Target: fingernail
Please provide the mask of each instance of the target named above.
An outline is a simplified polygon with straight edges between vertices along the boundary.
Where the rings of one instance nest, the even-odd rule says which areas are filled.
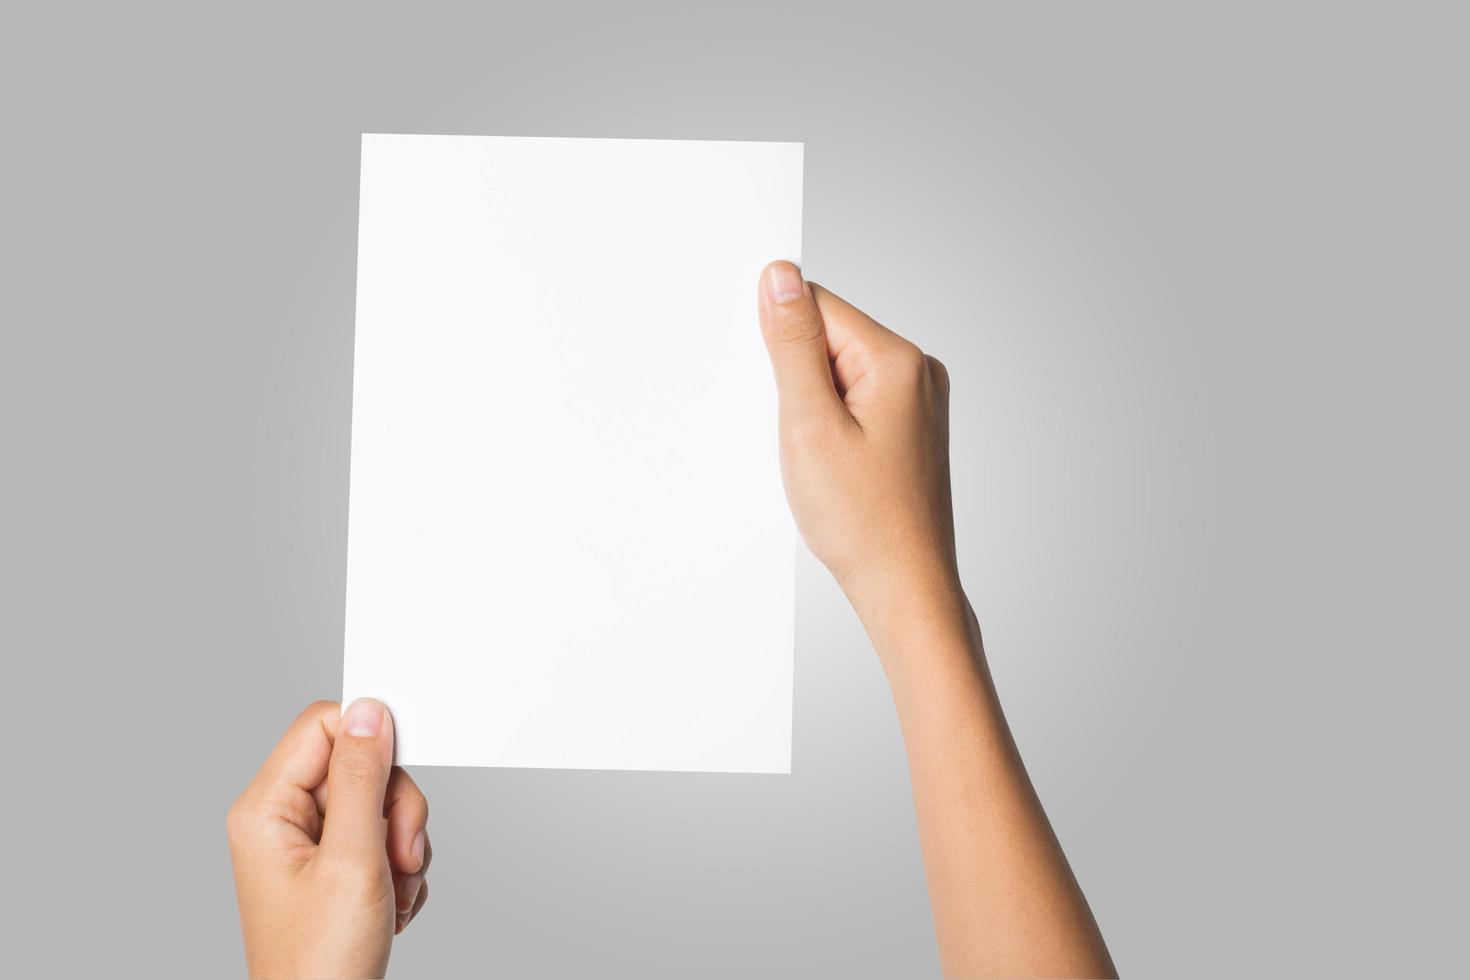
[[[418,867],[422,868],[425,846],[425,832],[420,829],[411,846],[411,854],[415,861]]]
[[[382,728],[383,706],[373,699],[364,698],[353,701],[343,718],[343,729],[347,735],[355,737],[375,737]]]
[[[804,282],[799,270],[794,266],[785,262],[775,264],[769,267],[766,278],[767,293],[773,303],[788,303],[798,298],[804,293]]]

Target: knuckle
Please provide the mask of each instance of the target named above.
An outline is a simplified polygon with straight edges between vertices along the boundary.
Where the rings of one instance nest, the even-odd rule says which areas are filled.
[[[924,354],[918,346],[908,341],[904,341],[898,347],[895,353],[895,361],[906,369],[915,372],[927,369],[927,362]]]
[[[908,341],[901,341],[890,350],[884,359],[884,365],[894,378],[910,385],[921,385],[928,375],[929,365],[923,352],[915,345]]]
[[[294,725],[301,725],[309,721],[319,719],[326,716],[328,712],[340,712],[340,703],[325,699],[319,699],[311,703],[301,710],[296,717]]]
[[[417,823],[423,823],[427,822],[429,807],[427,798],[421,790],[409,780],[394,799],[392,804],[396,811],[401,811],[403,816]]]
[[[773,344],[795,347],[804,347],[823,339],[824,333],[821,322],[817,317],[806,312],[783,312],[774,315],[767,328],[767,336]]]
[[[931,355],[926,355],[930,375],[939,391],[947,394],[950,388],[950,376],[947,368],[941,360]]]
[[[368,753],[359,751],[347,751],[338,754],[331,762],[331,768],[334,775],[339,779],[351,782],[369,782],[379,778],[380,763]]]
[[[237,844],[243,841],[248,837],[255,822],[255,808],[253,803],[247,795],[242,795],[233,802],[227,811],[225,820],[227,840],[232,844]]]

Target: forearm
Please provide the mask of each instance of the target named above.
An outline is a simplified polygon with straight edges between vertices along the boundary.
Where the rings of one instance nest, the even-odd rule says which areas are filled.
[[[763,275],[759,309],[779,395],[782,470],[789,502],[805,542],[833,573],[863,620],[887,671],[903,729],[943,967],[947,975],[1102,976],[1114,972],[1104,944],[1020,762],[986,669],[978,627],[957,578],[948,456],[950,374],[940,362],[822,287],[803,281],[796,266],[777,261]]]
[[[1115,971],[1099,931],[1030,782],[1007,725],[987,667],[974,614],[957,583],[919,581],[903,596],[892,596],[859,609],[889,678],[908,754],[919,829],[943,970],[947,976],[1113,976]]]

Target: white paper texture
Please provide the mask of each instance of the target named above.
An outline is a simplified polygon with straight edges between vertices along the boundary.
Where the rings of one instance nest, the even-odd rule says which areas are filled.
[[[790,771],[795,537],[779,478],[774,387],[756,315],[757,274],[773,258],[800,259],[803,146],[783,143],[364,135],[362,153],[343,700],[376,696],[395,714],[399,764],[760,772]]]

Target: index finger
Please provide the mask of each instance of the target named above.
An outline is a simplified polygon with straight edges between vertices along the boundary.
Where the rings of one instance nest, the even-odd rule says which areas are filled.
[[[267,790],[272,787],[290,787],[310,792],[325,780],[340,717],[339,702],[323,700],[312,703],[298,715],[278,742],[252,783],[252,789]]]
[[[834,361],[841,359],[844,352],[853,347],[869,352],[884,346],[903,342],[902,338],[848,302],[814,281],[809,287],[826,327],[829,357]]]

